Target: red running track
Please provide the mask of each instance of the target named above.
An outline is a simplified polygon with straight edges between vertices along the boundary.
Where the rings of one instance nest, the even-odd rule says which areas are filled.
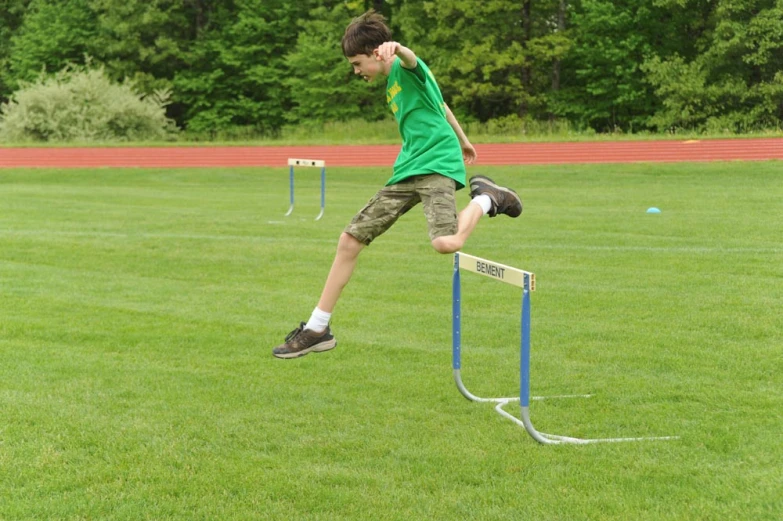
[[[325,159],[327,166],[392,166],[399,150],[399,145],[351,146],[270,146],[87,148],[0,148],[0,168],[50,167],[55,168],[118,167],[232,167],[253,166],[278,167],[287,166],[287,158]],[[613,163],[760,160],[783,159],[783,138],[759,138],[755,139],[720,139],[677,141],[668,140],[652,141],[477,144],[478,165],[515,165],[583,163]]]

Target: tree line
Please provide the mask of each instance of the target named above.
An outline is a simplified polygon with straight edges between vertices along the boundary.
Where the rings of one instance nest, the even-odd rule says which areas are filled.
[[[783,127],[783,0],[405,0],[0,0],[0,101],[7,101],[26,84],[71,64],[97,64],[116,82],[126,81],[143,93],[170,92],[168,115],[182,128],[199,133],[245,126],[272,135],[288,124],[315,124],[356,119],[377,120],[388,117],[382,84],[368,85],[354,76],[338,45],[346,24],[370,7],[385,14],[397,40],[414,50],[434,71],[446,99],[461,121],[564,121],[576,128],[606,132],[671,131],[746,132]]]

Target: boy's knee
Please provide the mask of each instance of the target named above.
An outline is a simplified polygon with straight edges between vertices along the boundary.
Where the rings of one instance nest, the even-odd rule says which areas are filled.
[[[438,237],[432,240],[431,244],[435,250],[439,253],[444,254],[449,254],[457,252],[462,246],[462,243],[452,236],[450,237]]]
[[[358,255],[365,245],[348,233],[343,232],[340,237],[338,243],[338,251],[351,255]]]

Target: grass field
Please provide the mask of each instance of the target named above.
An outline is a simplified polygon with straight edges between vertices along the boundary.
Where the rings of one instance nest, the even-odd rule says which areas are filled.
[[[783,163],[736,163],[489,168],[480,170],[521,190],[526,208],[521,219],[485,219],[465,248],[468,253],[536,272],[538,287],[533,296],[532,394],[592,394],[593,398],[532,402],[531,417],[540,431],[577,437],[679,436],[679,440],[578,446],[542,446],[488,405],[469,402],[458,394],[451,375],[451,259],[431,250],[421,209],[415,209],[364,252],[332,320],[339,347],[330,352],[282,362],[269,353],[315,306],[342,227],[390,175],[387,169],[329,169],[326,216],[318,223],[318,181],[315,171],[297,170],[297,208],[288,219],[287,173],[284,169],[192,170],[0,170],[0,519],[201,520],[777,520],[783,518],[783,211]],[[478,395],[512,395],[518,388],[520,291],[467,273],[463,277],[463,380]],[[651,205],[663,209],[659,216],[644,212]]]

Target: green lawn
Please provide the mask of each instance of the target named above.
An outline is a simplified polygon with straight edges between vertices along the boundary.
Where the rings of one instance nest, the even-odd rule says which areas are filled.
[[[530,408],[534,424],[543,432],[580,437],[679,436],[679,440],[573,446],[542,446],[486,404],[468,402],[458,393],[451,375],[451,256],[440,256],[429,247],[423,213],[417,208],[364,252],[333,318],[337,349],[295,360],[275,360],[270,352],[315,306],[342,227],[388,177],[389,169],[328,169],[326,214],[320,222],[317,171],[297,170],[297,208],[287,219],[288,186],[286,169],[92,170],[0,170],[0,519],[189,520],[779,520],[783,511],[783,162],[736,163],[484,168],[480,171],[520,190],[526,205],[521,219],[484,219],[464,251],[537,273],[537,291],[533,294],[532,387],[533,395],[592,394],[593,398],[535,401]],[[511,395],[518,390],[520,289],[467,273],[463,275],[463,380],[478,395]],[[651,205],[662,209],[658,216],[644,212]]]

